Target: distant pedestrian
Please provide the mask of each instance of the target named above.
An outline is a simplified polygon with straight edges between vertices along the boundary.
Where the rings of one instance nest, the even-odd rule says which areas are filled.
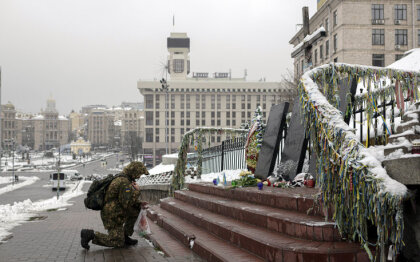
[[[109,234],[105,234],[88,229],[82,229],[81,234],[81,244],[84,249],[89,249],[89,243],[92,239],[93,244],[109,247],[122,247],[125,245],[135,245],[138,241],[129,237],[133,234],[134,225],[142,207],[143,209],[148,204],[139,200],[140,192],[139,187],[134,180],[138,179],[142,174],[148,174],[147,170],[141,162],[132,162],[123,169],[122,173],[124,176],[117,177],[112,181],[107,190],[105,196],[105,204],[101,212],[101,218],[105,227]]]

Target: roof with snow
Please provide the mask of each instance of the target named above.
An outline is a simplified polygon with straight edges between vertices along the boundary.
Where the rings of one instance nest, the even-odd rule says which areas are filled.
[[[408,51],[404,53],[404,57],[388,66],[387,68],[396,69],[407,71],[416,71],[420,72],[420,48],[416,48]]]

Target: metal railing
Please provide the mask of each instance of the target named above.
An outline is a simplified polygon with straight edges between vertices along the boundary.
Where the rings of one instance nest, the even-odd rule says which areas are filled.
[[[224,141],[219,145],[211,147],[205,148],[202,151],[202,174],[206,174],[211,173],[220,172],[224,170],[245,169],[246,168],[245,153],[245,148],[244,148],[246,140],[245,137],[238,137],[240,138],[229,139]],[[198,167],[198,152],[194,152],[193,154],[189,154],[187,158],[187,166]]]

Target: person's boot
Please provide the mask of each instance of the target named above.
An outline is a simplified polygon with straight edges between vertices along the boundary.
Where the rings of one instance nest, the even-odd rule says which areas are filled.
[[[135,245],[139,242],[138,241],[137,239],[133,239],[128,236],[125,236],[125,244],[128,245]]]
[[[89,242],[94,239],[95,235],[94,236],[94,231],[89,229],[82,229],[81,232],[81,246],[86,249],[89,250],[90,246],[89,247]]]

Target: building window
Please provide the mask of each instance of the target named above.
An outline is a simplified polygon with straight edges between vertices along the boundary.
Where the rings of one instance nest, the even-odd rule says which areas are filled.
[[[394,6],[395,12],[395,20],[407,20],[407,8],[406,4],[398,4]]]
[[[146,128],[146,142],[153,142],[153,128]]]
[[[160,95],[156,95],[155,98],[156,102],[155,105],[155,109],[159,109],[160,107]]]
[[[226,109],[230,109],[230,95],[226,95]]]
[[[420,5],[417,5],[417,21],[420,21]]]
[[[202,119],[202,126],[203,126],[207,125],[205,123],[205,119]]]
[[[251,119],[251,112],[247,112],[247,118],[250,119]]]
[[[145,95],[145,99],[146,109],[153,109],[153,95]]]
[[[235,127],[236,125],[236,120],[234,118],[232,121],[232,126]]]
[[[206,97],[207,96],[203,95],[201,97],[201,103],[202,109],[205,109],[206,107],[206,103],[205,99],[206,101]]]
[[[384,29],[372,29],[372,45],[384,45]]]
[[[160,141],[159,136],[159,128],[156,128],[155,131],[155,142],[160,142],[159,139]]]
[[[230,124],[230,120],[228,118],[226,121],[226,124],[229,128]]]
[[[250,110],[251,108],[251,103],[248,103],[247,105],[247,109]]]
[[[221,117],[221,113],[219,112],[217,112],[217,118],[220,118]]]
[[[420,30],[418,30],[418,46],[420,46]]]
[[[404,55],[402,54],[396,54],[395,57],[395,61],[397,61],[401,59]]]
[[[215,120],[213,118],[211,121],[211,126],[215,126]]]
[[[372,4],[372,19],[375,20],[383,20],[384,18],[384,5],[382,4]]]
[[[171,128],[171,142],[175,142],[175,129],[173,128]]]
[[[190,96],[188,93],[186,96],[186,109],[190,109]]]
[[[156,114],[155,117],[156,115],[155,121],[155,125],[158,126],[159,126],[159,111],[156,111],[155,114]]]
[[[220,126],[221,124],[221,120],[219,118],[217,121],[217,126]]]
[[[372,64],[373,66],[384,67],[385,65],[385,61],[384,54],[373,54],[372,57]]]
[[[323,58],[323,45],[320,45],[319,50],[320,59],[322,62]]]
[[[314,51],[314,64],[316,65],[318,62],[318,57],[317,59],[318,55],[318,51],[316,48]]]
[[[407,45],[407,29],[396,29],[395,32],[395,44],[398,45]]]
[[[333,12],[333,25],[334,27],[337,26],[337,10]]]
[[[221,95],[217,95],[217,109],[221,109]]]
[[[173,64],[173,71],[176,73],[182,73],[184,70],[184,60],[182,59],[174,59],[173,62],[174,66]]]
[[[336,53],[337,49],[337,34],[335,34],[334,37],[333,41],[333,45],[334,53]]]
[[[199,119],[196,119],[196,126],[200,126],[200,122]]]
[[[146,125],[153,125],[153,112],[151,111],[147,111],[146,114]]]
[[[242,111],[241,114],[242,119],[246,118],[245,117],[245,112]]]
[[[196,109],[200,109],[200,95],[196,95]]]
[[[175,109],[175,95],[171,95],[171,109]]]
[[[215,95],[211,95],[211,109],[215,109]]]
[[[338,57],[335,57],[333,61],[335,62],[333,63],[337,63],[338,61]]]
[[[325,31],[328,32],[329,30],[329,20],[327,17],[325,20]]]
[[[329,40],[327,40],[325,44],[325,51],[326,59],[328,59],[329,55]]]
[[[245,103],[243,103],[242,102],[241,109],[245,109]]]
[[[185,98],[184,94],[181,94],[181,109],[184,109],[185,103]]]

